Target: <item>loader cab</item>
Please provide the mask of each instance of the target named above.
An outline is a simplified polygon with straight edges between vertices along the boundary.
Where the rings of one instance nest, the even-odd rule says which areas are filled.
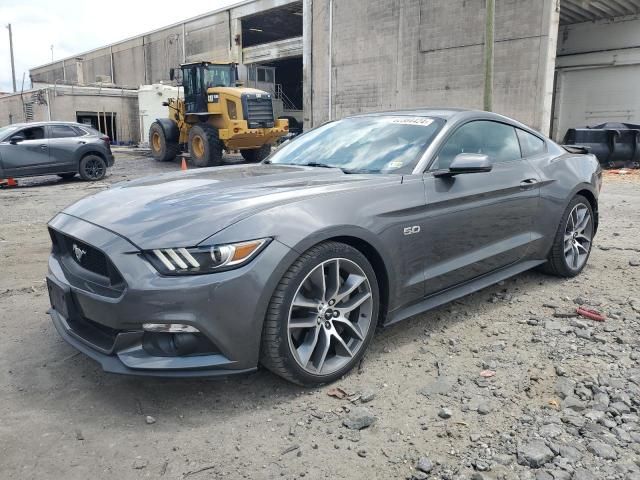
[[[185,113],[191,113],[195,114],[208,112],[208,105],[209,101],[207,91],[210,88],[221,87],[233,87],[238,86],[238,80],[237,65],[233,63],[224,63],[198,62],[181,65],[180,70],[176,69],[171,69],[171,80],[177,79],[182,85],[184,89]],[[179,71],[182,78],[176,78]]]

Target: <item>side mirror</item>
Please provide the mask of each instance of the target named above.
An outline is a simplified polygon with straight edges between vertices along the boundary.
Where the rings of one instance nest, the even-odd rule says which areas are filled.
[[[14,145],[26,140],[26,139],[25,135],[21,132],[20,132],[18,133],[17,133],[10,138],[9,143]]]
[[[465,153],[459,153],[454,159],[450,165],[450,169],[433,173],[437,177],[449,177],[461,174],[488,172],[492,171],[492,165],[488,156],[483,154]]]
[[[235,84],[236,87],[242,87],[244,86],[244,82],[242,81],[236,81]]]

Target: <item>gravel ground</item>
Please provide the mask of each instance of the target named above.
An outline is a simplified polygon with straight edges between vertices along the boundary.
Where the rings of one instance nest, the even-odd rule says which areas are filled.
[[[606,175],[601,201],[601,225],[587,269],[577,279],[565,280],[530,272],[378,333],[359,368],[334,385],[310,391],[293,386],[264,371],[225,380],[166,380],[122,377],[103,373],[96,364],[63,343],[46,314],[48,302],[44,281],[49,244],[45,222],[63,207],[116,181],[180,168],[177,163],[156,164],[141,152],[121,150],[109,177],[97,184],[46,177],[22,181],[20,187],[0,191],[0,324],[4,326],[0,341],[0,478],[67,479],[106,478],[133,479],[301,478],[532,479],[541,480],[640,479],[640,183],[638,175]],[[573,316],[578,304],[593,307],[608,316],[603,323]]]

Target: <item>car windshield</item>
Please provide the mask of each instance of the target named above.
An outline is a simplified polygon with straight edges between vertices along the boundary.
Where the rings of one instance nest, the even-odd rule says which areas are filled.
[[[282,147],[269,157],[268,163],[340,168],[347,173],[410,173],[445,121],[435,118],[397,115],[399,116],[367,116],[350,118],[325,124],[299,137]]]
[[[0,139],[4,139],[3,138],[19,128],[15,126],[9,125],[10,126],[0,127]]]

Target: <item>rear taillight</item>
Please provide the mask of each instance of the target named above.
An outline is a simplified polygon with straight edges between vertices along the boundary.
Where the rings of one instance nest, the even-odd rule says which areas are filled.
[[[101,140],[108,144],[110,144],[110,137],[105,135],[105,136],[100,137]]]

